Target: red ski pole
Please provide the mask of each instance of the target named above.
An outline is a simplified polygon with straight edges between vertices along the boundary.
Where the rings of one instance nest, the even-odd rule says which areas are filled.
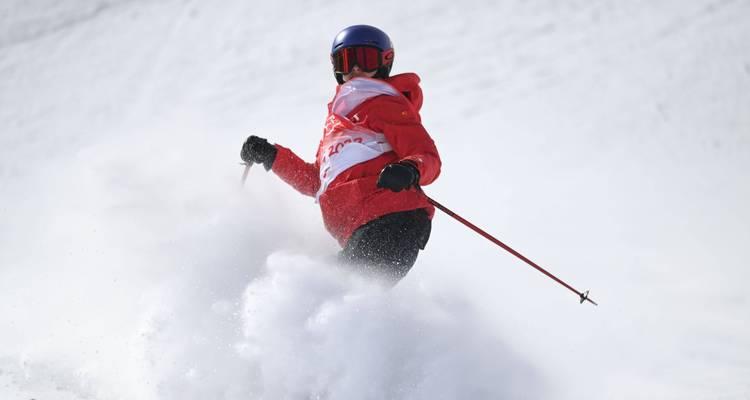
[[[587,301],[597,306],[599,305],[588,297],[589,291],[580,292],[568,284],[535,263],[498,239],[486,232],[449,209],[442,205],[425,194],[429,202],[434,206],[460,222],[474,231],[502,248],[563,286],[578,295],[581,303]]]

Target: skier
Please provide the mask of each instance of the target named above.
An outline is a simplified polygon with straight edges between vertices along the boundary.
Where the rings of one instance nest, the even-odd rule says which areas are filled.
[[[421,123],[419,112],[423,100],[418,77],[414,72],[390,76],[394,58],[394,50],[389,37],[379,29],[365,24],[346,27],[334,37],[330,56],[337,85],[335,94],[328,106],[328,114],[314,163],[307,163],[289,149],[256,136],[250,136],[242,146],[241,159],[248,163],[259,163],[303,194],[314,197],[320,206],[325,226],[344,249],[338,255],[346,262],[383,275],[395,282],[404,277],[415,263],[419,250],[424,249],[429,238],[434,208],[419,188],[432,182],[439,176],[441,163],[435,144]]]

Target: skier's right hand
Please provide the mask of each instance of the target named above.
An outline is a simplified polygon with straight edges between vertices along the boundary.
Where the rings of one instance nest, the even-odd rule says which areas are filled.
[[[240,155],[242,160],[248,163],[257,163],[262,164],[266,170],[270,170],[276,157],[277,152],[277,148],[265,139],[252,135],[243,144]]]

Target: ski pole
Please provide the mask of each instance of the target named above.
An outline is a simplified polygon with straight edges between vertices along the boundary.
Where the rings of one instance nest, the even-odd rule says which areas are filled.
[[[251,163],[243,162],[244,163],[240,163],[240,164],[245,166],[245,168],[242,175],[241,182],[241,186],[244,187],[246,181],[251,167],[252,165]]]
[[[588,297],[589,291],[580,292],[535,263],[512,248],[496,238],[449,209],[442,205],[425,194],[429,202],[436,207],[482,236],[510,253],[544,274],[566,288],[578,295],[581,305],[585,300],[597,306],[599,305]]]

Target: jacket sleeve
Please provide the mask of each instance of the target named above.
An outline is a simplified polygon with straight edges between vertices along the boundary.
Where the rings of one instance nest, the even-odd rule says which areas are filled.
[[[317,163],[307,163],[290,150],[277,144],[276,147],[278,151],[272,167],[273,172],[277,175],[284,181],[301,193],[308,196],[315,196],[320,186],[319,173],[319,167]]]
[[[423,126],[418,112],[404,99],[381,96],[369,111],[368,115],[369,125],[375,130],[383,133],[396,154],[401,161],[410,161],[416,166],[420,173],[420,185],[427,185],[433,182],[440,174],[441,162],[438,152],[433,140]]]

